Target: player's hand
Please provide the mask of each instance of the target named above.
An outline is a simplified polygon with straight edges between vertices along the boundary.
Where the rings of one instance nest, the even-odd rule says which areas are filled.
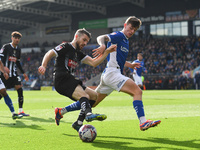
[[[93,51],[92,55],[94,56],[92,57],[95,57],[99,55],[102,55],[104,52],[106,48],[106,46],[104,45],[102,45],[97,48],[93,50],[91,51]]]
[[[28,81],[29,80],[28,76],[24,73],[23,75],[25,79],[25,81]]]
[[[117,45],[112,45],[105,50],[105,51],[109,53],[116,51],[117,47]]]
[[[8,74],[10,73],[10,70],[6,67],[4,67],[5,72]]]
[[[139,69],[141,67],[140,63],[134,63],[136,62],[132,63],[132,69],[133,67],[136,71],[138,67]]]
[[[45,74],[46,68],[42,66],[41,65],[38,69],[38,72],[43,75]]]
[[[3,73],[4,78],[5,78],[7,81],[9,77],[8,73],[4,72],[6,73]]]

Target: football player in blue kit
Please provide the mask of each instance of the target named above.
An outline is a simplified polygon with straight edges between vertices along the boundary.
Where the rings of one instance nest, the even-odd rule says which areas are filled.
[[[134,33],[140,28],[141,24],[141,23],[140,19],[139,19],[134,16],[130,16],[125,22],[122,31],[120,31],[114,32],[110,34],[101,35],[97,37],[97,41],[100,46],[96,49],[94,50],[93,57],[103,54],[106,48],[112,45],[117,45],[117,50],[107,55],[107,64],[101,76],[100,83],[96,89],[97,95],[97,99],[95,103],[92,107],[94,107],[98,105],[101,101],[115,90],[119,92],[123,92],[128,94],[132,96],[133,98],[133,106],[137,114],[140,124],[140,130],[144,131],[150,128],[151,127],[157,126],[161,121],[159,120],[155,121],[146,119],[143,106],[142,97],[142,90],[135,83],[132,79],[123,75],[123,72],[124,66],[131,68],[136,68],[140,67],[140,63],[129,63],[126,59],[128,55],[129,49],[129,41],[128,39],[133,36]],[[80,102],[76,102],[66,107],[67,111],[68,112],[80,109]],[[105,43],[107,42],[107,47],[106,47]]]
[[[144,66],[143,58],[142,53],[138,53],[137,56],[137,60],[135,60],[131,63],[140,63],[140,66],[142,67],[135,69],[130,68],[130,69],[133,74],[133,78],[136,84],[137,84],[141,89],[143,85],[141,75],[143,70],[146,74],[147,72],[147,70]]]
[[[150,129],[148,128],[156,126],[162,121],[158,120],[156,121],[148,120],[146,119],[143,106],[142,97],[142,91],[135,83],[132,79],[123,75],[123,70],[124,66],[131,68],[135,68],[140,63],[130,63],[126,61],[127,55],[128,57],[129,47],[129,41],[128,39],[133,36],[133,35],[140,27],[142,23],[141,23],[140,19],[139,19],[134,16],[130,16],[125,22],[122,31],[118,31],[107,35],[102,35],[98,37],[97,36],[97,41],[100,46],[94,53],[94,55],[98,55],[98,54],[106,49],[105,41],[106,42],[108,42],[107,47],[111,46],[112,44],[116,44],[117,46],[117,51],[109,54],[107,57],[107,65],[105,69],[102,74],[100,83],[96,89],[97,94],[98,92],[98,97],[94,105],[92,106],[94,107],[98,104],[107,96],[114,90],[121,92],[127,93],[133,97],[133,106],[137,114],[140,124],[140,130],[144,131],[145,130]]]

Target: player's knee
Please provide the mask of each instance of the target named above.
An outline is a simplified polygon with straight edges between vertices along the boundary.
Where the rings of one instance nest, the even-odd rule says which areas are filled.
[[[2,89],[1,92],[2,97],[8,96],[7,95],[7,93],[5,89]]]
[[[88,94],[87,94],[81,96],[84,97],[86,97],[89,101],[90,97]]]
[[[90,100],[95,100],[96,102],[97,98],[97,93],[96,92],[91,95],[90,96]]]
[[[135,92],[134,96],[135,95],[140,95],[141,97],[142,93],[142,91],[139,87]]]

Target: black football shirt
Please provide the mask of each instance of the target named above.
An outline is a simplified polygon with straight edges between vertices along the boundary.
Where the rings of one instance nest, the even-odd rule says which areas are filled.
[[[67,72],[73,75],[74,73],[74,71],[80,61],[84,60],[87,56],[79,50],[76,50],[71,43],[62,43],[54,48],[54,52],[55,52],[57,56],[55,61],[55,68],[54,72],[59,73],[63,72]]]

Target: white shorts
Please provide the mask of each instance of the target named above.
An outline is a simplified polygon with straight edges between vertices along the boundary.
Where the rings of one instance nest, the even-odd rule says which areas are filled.
[[[0,90],[5,88],[5,86],[0,77]]]
[[[136,84],[139,85],[143,85],[142,80],[142,78],[136,74],[133,74],[133,78]]]
[[[129,78],[121,74],[120,69],[114,68],[115,67],[111,68],[106,68],[104,72],[102,73],[101,78],[100,84],[98,86],[95,91],[102,94],[106,94],[108,95],[114,90],[118,91],[118,92],[120,91],[122,87]]]

